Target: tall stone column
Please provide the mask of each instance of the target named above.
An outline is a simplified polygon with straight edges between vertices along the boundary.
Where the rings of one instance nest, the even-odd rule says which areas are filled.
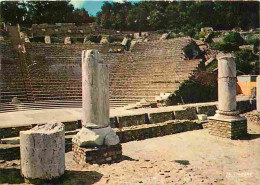
[[[236,66],[235,61],[232,55],[230,54],[222,54],[222,53],[217,56],[218,62],[218,107],[217,114],[214,116],[219,119],[236,119],[240,118],[239,113],[236,109]]]
[[[247,134],[247,121],[245,117],[241,117],[236,109],[236,66],[235,61],[232,54],[224,54],[222,53],[217,56],[218,62],[218,109],[213,117],[209,117],[210,121],[211,119],[209,126],[210,134],[222,137],[233,139],[239,139]]]
[[[108,64],[102,59],[100,54],[97,51],[90,50],[82,52],[82,103],[83,107],[82,112],[82,120],[85,127],[97,127],[95,128],[103,127],[107,127],[109,124],[109,71]]]
[[[77,135],[73,137],[73,142],[82,147],[101,145],[115,145],[119,143],[119,138],[110,126],[109,123],[109,69],[108,65],[101,57],[100,53],[95,50],[88,50],[82,52],[82,106],[82,123],[83,127]]]

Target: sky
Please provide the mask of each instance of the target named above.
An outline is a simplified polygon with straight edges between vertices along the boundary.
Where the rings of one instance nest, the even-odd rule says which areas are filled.
[[[74,8],[80,8],[78,9],[85,8],[87,10],[90,15],[95,16],[98,11],[101,11],[101,8],[103,4],[106,1],[100,0],[84,0],[86,1],[82,0],[71,0],[71,4],[75,5],[74,6]],[[122,2],[125,0],[111,0],[113,1],[108,1],[111,2]],[[134,1],[135,0],[130,0],[130,1]],[[139,0],[136,0],[137,1]]]

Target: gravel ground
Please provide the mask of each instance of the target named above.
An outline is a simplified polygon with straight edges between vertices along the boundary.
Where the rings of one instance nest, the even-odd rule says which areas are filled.
[[[256,185],[260,184],[260,129],[260,125],[248,123],[248,131],[250,134],[248,138],[243,140],[230,140],[209,135],[207,129],[193,131],[139,141],[135,141],[122,144],[123,150],[124,160],[118,163],[101,165],[79,166],[72,159],[72,152],[66,153],[66,173],[64,177],[58,184],[106,184],[113,185],[120,184],[124,185],[141,184],[153,185],[168,184],[214,184],[243,185],[248,184]],[[11,184],[21,184],[24,182],[20,175],[19,164],[19,160],[13,161],[0,161],[0,184],[8,183]]]

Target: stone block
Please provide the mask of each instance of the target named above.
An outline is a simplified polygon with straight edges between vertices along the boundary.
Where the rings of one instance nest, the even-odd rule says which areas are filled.
[[[161,112],[153,113],[149,113],[149,122],[152,123],[159,123],[164,122],[170,120],[174,119],[173,118],[173,111],[169,111],[171,112]]]
[[[182,110],[175,110],[174,113],[174,118],[177,120],[193,120],[197,119],[196,110],[196,108],[194,107],[190,107]]]
[[[100,146],[104,144],[107,145],[115,145],[119,143],[119,139],[118,137],[110,126],[109,127],[101,128],[95,128],[97,129],[91,128],[87,128],[83,127],[73,138],[72,141],[77,144],[81,147],[85,147]]]
[[[119,128],[132,126],[137,125],[141,125],[146,123],[146,119],[147,115],[145,114],[138,114],[140,115],[136,115],[122,116],[118,116],[118,122]]]
[[[234,139],[240,139],[246,136],[247,134],[247,120],[243,118],[239,119],[241,120],[232,121],[232,122],[227,121],[213,120],[209,121],[209,134],[225,138]]]
[[[197,113],[200,114],[206,114],[208,116],[214,116],[216,112],[217,108],[216,105],[201,105],[203,106],[198,106],[197,109]]]
[[[38,184],[38,181],[47,181],[56,179],[63,175],[65,171],[65,142],[64,125],[60,123],[53,124],[48,124],[37,126],[30,130],[26,131],[20,131],[20,142],[21,164],[21,173],[27,181]]]
[[[86,164],[103,164],[108,163],[119,162],[122,157],[122,148],[121,144],[119,144],[111,146],[103,146],[96,148],[83,148],[78,146],[77,144],[73,143],[73,150],[74,156],[73,154],[73,159],[76,163],[85,165]]]

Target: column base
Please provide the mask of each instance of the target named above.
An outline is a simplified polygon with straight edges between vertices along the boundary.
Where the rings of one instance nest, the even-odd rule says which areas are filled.
[[[240,119],[228,119],[230,120],[224,119],[222,120],[218,118],[220,117],[215,116],[213,117],[209,117],[210,121],[209,122],[208,129],[209,127],[209,134],[216,136],[227,138],[234,140],[236,139],[240,139],[246,136],[247,134],[247,119],[244,117],[240,117]]]
[[[84,148],[75,143],[72,144],[73,155],[73,159],[76,163],[84,165],[85,164],[102,164],[119,162],[122,158],[122,148],[121,144],[114,145],[108,146],[103,146],[92,148]]]
[[[230,122],[242,119],[240,115],[239,116],[239,111],[226,111],[216,110],[216,114],[212,117],[208,118],[210,119],[230,121]]]

